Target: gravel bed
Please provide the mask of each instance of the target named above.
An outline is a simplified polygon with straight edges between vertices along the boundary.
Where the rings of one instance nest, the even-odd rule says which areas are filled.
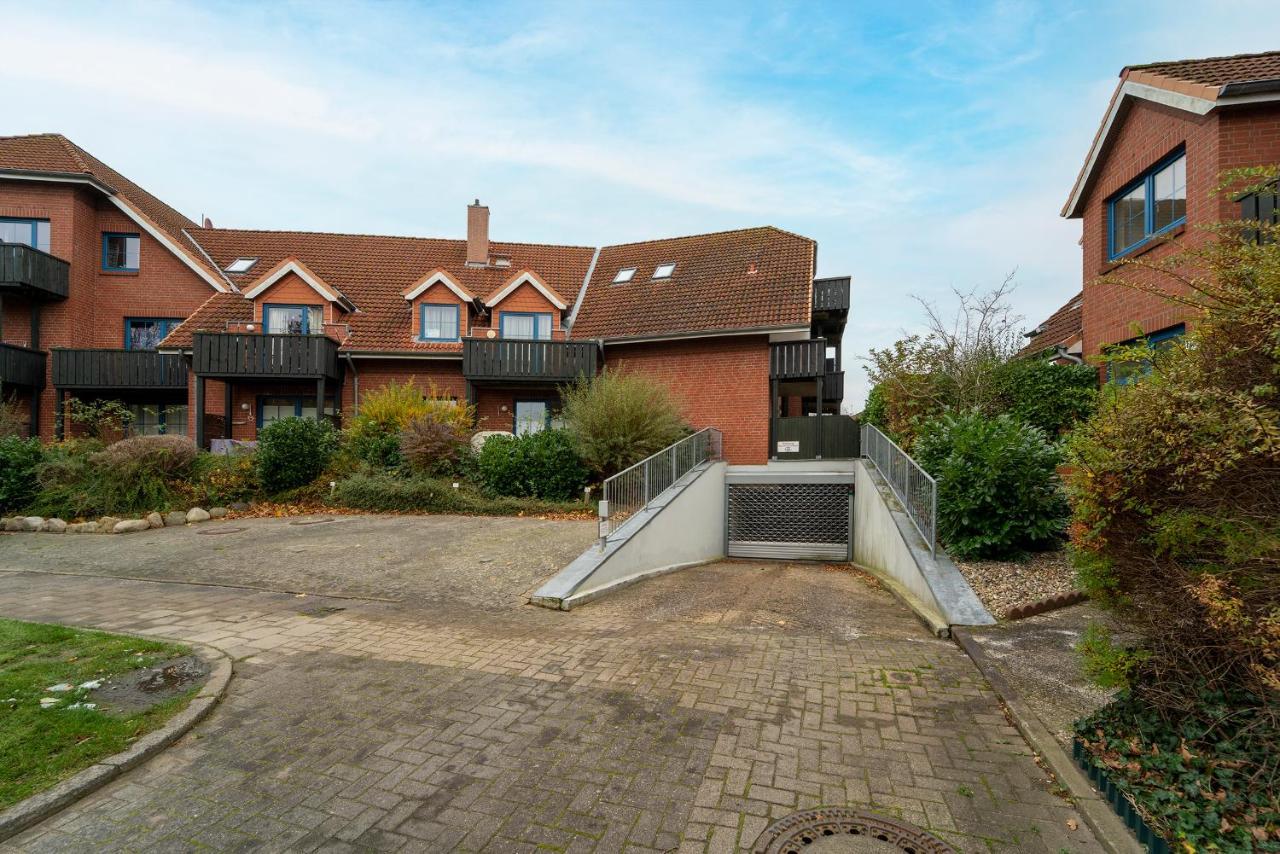
[[[1076,590],[1075,572],[1067,553],[1065,549],[1049,552],[1036,553],[1021,561],[955,561],[957,566],[989,611],[1001,619],[1013,607],[1037,601],[1051,596]]]

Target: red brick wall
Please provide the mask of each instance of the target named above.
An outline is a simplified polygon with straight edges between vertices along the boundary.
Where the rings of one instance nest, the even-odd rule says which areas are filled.
[[[69,185],[0,180],[0,215],[45,218],[50,221],[51,254],[70,262],[70,296],[64,301],[43,304],[41,311],[41,347],[123,347],[125,317],[187,317],[213,293],[213,289],[163,246],[95,191]],[[101,236],[106,230],[140,234],[140,270],[136,273],[109,273],[101,270]],[[29,344],[29,304],[18,297],[5,298],[0,339],[10,343]],[[52,439],[56,414],[55,395],[50,376],[42,397],[40,434]],[[209,408],[221,412],[221,397]],[[51,356],[46,363],[51,372]]]
[[[1183,143],[1187,153],[1187,225],[1180,238],[1184,243],[1204,239],[1195,226],[1238,217],[1238,206],[1212,193],[1222,171],[1233,167],[1280,162],[1280,109],[1273,105],[1217,111],[1202,117],[1143,101],[1136,101],[1119,127],[1097,170],[1097,179],[1085,199],[1083,222],[1084,354],[1097,354],[1105,345],[1133,338],[1135,323],[1145,334],[1190,320],[1188,310],[1160,297],[1119,285],[1098,285],[1094,279],[1116,267],[1108,258],[1107,199]],[[1157,283],[1172,288],[1167,279],[1130,267],[1119,273],[1131,281]],[[1159,246],[1130,256],[1153,262],[1176,251],[1172,246]]]
[[[716,427],[724,432],[724,453],[729,462],[737,464],[762,464],[767,461],[769,420],[769,349],[767,336],[749,336],[608,346],[605,352],[606,367],[611,370],[628,370],[646,374],[669,388],[689,421],[695,428]]]
[[[355,376],[359,376],[359,390],[361,397],[392,382],[403,383],[411,381],[426,393],[433,385],[438,394],[455,398],[460,401],[466,401],[465,381],[462,376],[460,358],[447,359],[354,359],[356,374],[348,366],[344,384],[342,409],[345,415],[354,412]]]

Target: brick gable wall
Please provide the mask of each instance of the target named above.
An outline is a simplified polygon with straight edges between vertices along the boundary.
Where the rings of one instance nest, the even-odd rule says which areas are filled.
[[[646,343],[606,347],[605,366],[610,370],[634,371],[650,376],[670,389],[686,418],[694,428],[716,427],[724,431],[724,453],[729,462],[736,464],[762,464],[767,461],[770,402],[769,371],[769,348],[767,336],[747,336]]]

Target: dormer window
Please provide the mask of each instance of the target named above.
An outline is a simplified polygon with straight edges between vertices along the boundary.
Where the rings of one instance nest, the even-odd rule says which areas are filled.
[[[252,268],[259,258],[256,257],[238,257],[224,269],[226,273],[239,274],[245,273]]]
[[[636,267],[629,267],[627,268],[623,268],[618,271],[613,280],[613,284],[630,282],[633,278],[636,272]]]
[[[675,263],[664,263],[666,264],[661,264],[656,267],[653,275],[653,279],[668,279],[673,275],[675,267]]]

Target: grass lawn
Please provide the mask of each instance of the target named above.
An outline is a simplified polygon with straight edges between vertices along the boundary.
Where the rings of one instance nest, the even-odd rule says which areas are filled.
[[[73,686],[147,667],[191,652],[179,645],[50,625],[0,619],[0,810],[47,788],[102,759],[126,749],[136,737],[154,729],[187,704],[197,688],[127,717],[117,717],[96,709],[67,708],[85,700],[86,690],[76,688],[60,693],[46,690],[63,682]],[[58,703],[42,709],[41,698],[56,697]]]

